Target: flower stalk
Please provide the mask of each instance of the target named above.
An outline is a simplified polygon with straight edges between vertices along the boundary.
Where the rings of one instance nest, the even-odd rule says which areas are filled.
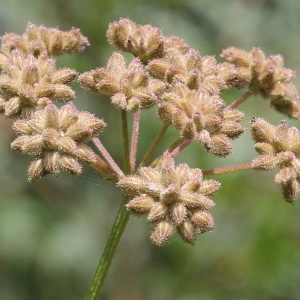
[[[121,113],[122,117],[122,126],[123,142],[124,160],[124,164],[125,174],[130,174],[131,165],[130,162],[130,154],[128,129],[128,125],[127,112],[123,110]]]
[[[99,296],[101,288],[103,284],[109,268],[120,240],[130,216],[129,211],[127,210],[125,205],[128,201],[128,197],[124,196],[123,197],[121,204],[114,223],[110,233],[102,255],[96,270],[90,289],[85,298],[85,300],[97,300]]]
[[[150,159],[158,145],[161,140],[166,132],[169,126],[166,124],[164,124],[155,138],[150,146],[141,163],[139,167],[139,168],[147,165],[148,164]]]
[[[239,171],[245,170],[252,169],[252,167],[251,163],[244,163],[246,164],[242,164],[231,166],[222,167],[209,170],[203,171],[203,175],[205,176],[210,175],[214,175],[227,173]]]
[[[130,170],[132,174],[135,170],[136,159],[138,142],[139,130],[140,113],[140,109],[133,114],[133,121],[131,138],[130,157]]]
[[[108,179],[116,183],[119,180],[120,176],[120,175],[113,170],[109,165],[98,156],[96,156],[96,160],[91,164],[92,167],[103,175]]]
[[[227,107],[227,109],[233,109],[235,108],[245,101],[251,96],[253,95],[253,92],[249,91],[246,92],[240,97]]]

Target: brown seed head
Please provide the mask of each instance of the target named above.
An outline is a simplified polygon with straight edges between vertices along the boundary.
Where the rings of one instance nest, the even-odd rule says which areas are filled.
[[[119,109],[130,111],[135,111],[139,109],[145,109],[149,108],[158,102],[160,95],[165,91],[166,85],[161,81],[151,78],[148,73],[144,71],[144,67],[138,58],[133,59],[127,69],[126,66],[125,59],[121,54],[116,52],[111,57],[109,60],[106,68],[101,68],[81,74],[78,79],[82,87],[86,90],[92,93],[110,95],[113,104]]]
[[[164,37],[163,37],[160,29],[149,25],[141,26],[128,19],[121,19],[120,21],[116,22],[110,24],[107,33],[107,37],[109,42],[118,48],[127,52],[131,53],[137,57],[145,64],[150,60],[162,56],[164,51]]]
[[[211,180],[202,180],[202,171],[199,169],[191,169],[185,163],[175,167],[173,158],[166,152],[158,161],[155,167],[143,167],[138,170],[138,174],[124,177],[117,183],[124,193],[134,196],[126,206],[133,214],[137,215],[148,214],[147,221],[156,225],[155,229],[151,235],[151,240],[158,245],[160,245],[165,242],[172,232],[171,228],[175,228],[184,241],[195,244],[196,234],[212,229],[213,225],[211,216],[206,212],[214,206],[214,202],[208,197],[219,189],[220,185],[217,181]],[[201,223],[199,220],[202,210],[204,212]],[[192,221],[195,214],[194,218],[196,222]]]
[[[35,112],[30,120],[19,120],[14,123],[13,128],[19,136],[11,144],[12,148],[35,158],[28,170],[29,181],[39,178],[48,173],[57,174],[61,169],[66,171],[71,174],[79,174],[82,168],[80,162],[90,163],[95,160],[95,154],[89,147],[83,144],[100,133],[105,126],[104,122],[89,113],[75,111],[71,105],[66,105],[59,109],[51,103],[43,109]]]
[[[224,101],[218,95],[211,95],[205,90],[192,91],[182,84],[176,84],[172,92],[163,94],[162,98],[163,102],[159,104],[158,109],[159,117],[166,123],[174,126],[180,131],[181,135],[189,139],[198,139],[209,151],[218,156],[225,156],[232,151],[230,139],[238,137],[245,129],[238,123],[242,118],[244,114],[235,110],[226,110]]]
[[[32,55],[26,55],[18,50],[14,50],[4,65],[0,77],[0,96],[2,99],[1,113],[4,113],[8,117],[30,117],[34,110],[41,109],[53,101],[60,101],[65,102],[71,100],[75,97],[75,93],[67,84],[71,83],[78,74],[75,70],[65,68],[56,70],[55,67],[55,60],[43,54],[37,58]]]
[[[12,33],[6,34],[1,38],[2,42],[1,51],[9,56],[12,51],[16,49],[27,55],[30,54],[37,57],[46,51],[49,56],[58,56],[66,53],[71,54],[83,51],[89,44],[88,40],[81,34],[79,29],[73,28],[69,31],[64,32],[54,28],[47,28],[43,26],[38,26],[28,23],[25,33],[21,36]]]
[[[275,180],[276,184],[280,185],[282,189],[284,197],[287,202],[294,203],[299,193],[300,167],[300,133],[296,127],[288,127],[286,123],[284,122],[277,126],[272,125],[260,118],[256,118],[252,122],[251,126],[252,136],[255,142],[256,142],[255,147],[257,151],[260,155],[252,161],[252,168],[258,170],[268,170],[277,166],[281,169],[276,175]]]
[[[232,47],[223,51],[222,57],[229,62],[235,65],[237,69],[237,75],[234,83],[232,84],[238,87],[248,87],[250,91],[256,94],[260,94],[265,98],[269,98],[271,101],[271,105],[279,112],[293,118],[300,119],[300,105],[298,91],[291,81],[295,76],[295,72],[283,67],[283,59],[281,55],[271,56],[266,58],[263,52],[258,48],[253,48],[250,53]]]
[[[179,82],[185,85],[190,89],[194,89],[196,90],[200,88],[204,89],[211,94],[218,94],[222,90],[229,87],[235,78],[236,69],[233,65],[228,63],[218,64],[216,60],[213,56],[206,56],[202,57],[199,53],[189,46],[187,45],[183,49],[177,46],[173,47],[171,46],[165,50],[165,55],[161,58],[153,60],[147,65],[147,68],[153,76],[172,84]]]

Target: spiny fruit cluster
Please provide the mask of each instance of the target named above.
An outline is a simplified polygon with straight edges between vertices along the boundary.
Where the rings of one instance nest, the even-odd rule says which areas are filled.
[[[150,77],[148,73],[144,69],[144,67],[139,59],[137,58],[132,61],[126,69],[126,65],[125,58],[119,53],[114,53],[109,60],[106,68],[100,68],[83,74],[79,76],[79,81],[84,89],[91,93],[108,95],[112,96],[111,99],[112,103],[119,109],[121,109],[134,112],[140,109],[146,109],[152,106],[158,102],[162,94],[166,89],[166,84],[159,80]]]
[[[19,50],[13,50],[2,67],[2,75],[0,75],[0,85],[1,89],[0,108],[1,112],[7,117],[16,117],[27,118],[31,116],[35,110],[41,109],[54,101],[61,101],[66,102],[75,98],[75,93],[69,85],[77,77],[77,71],[66,68],[56,70],[55,65],[55,60],[45,52],[36,57],[32,54],[25,54]]]
[[[87,112],[78,112],[69,104],[64,106],[59,109],[52,104],[48,104],[44,109],[35,111],[31,119],[23,120],[19,120],[14,123],[13,128],[19,135],[11,145],[12,148],[35,158],[28,169],[29,181],[39,178],[48,173],[57,174],[62,169],[67,171],[71,174],[80,174],[82,169],[80,162],[92,163],[97,158],[95,154],[85,143],[92,138],[100,134],[106,123]]]
[[[252,121],[251,130],[253,138],[256,143],[255,148],[260,155],[252,161],[252,168],[259,170],[268,170],[278,166],[280,170],[275,177],[275,181],[282,189],[284,197],[287,202],[293,203],[295,202],[300,190],[299,177],[300,179],[300,131],[295,127],[288,127],[286,123],[284,122],[277,126],[272,125],[260,118],[256,118]]]
[[[49,173],[56,174],[62,169],[72,174],[81,174],[81,162],[92,163],[95,159],[96,155],[85,143],[100,133],[105,126],[104,122],[87,112],[79,112],[70,104],[58,109],[53,103],[57,101],[68,102],[75,98],[75,93],[69,85],[77,78],[77,71],[67,68],[56,69],[54,56],[66,53],[76,53],[82,51],[88,44],[87,38],[83,37],[78,29],[73,29],[68,32],[64,32],[51,28],[39,27],[30,23],[22,37],[11,33],[3,36],[2,41],[0,59],[1,63],[0,88],[0,112],[7,117],[18,119],[14,124],[13,128],[18,136],[12,144],[12,148],[33,157],[33,161],[28,169],[29,182]]]
[[[224,50],[221,56],[226,60],[219,64],[214,56],[203,56],[178,37],[164,37],[160,29],[149,25],[141,26],[128,19],[122,19],[109,25],[107,36],[109,42],[120,50],[131,53],[135,56],[128,65],[123,55],[117,51],[113,53],[106,66],[82,73],[78,78],[81,87],[90,93],[108,95],[113,105],[124,112],[138,113],[156,105],[158,117],[166,126],[172,125],[179,131],[178,148],[170,148],[149,166],[143,163],[136,171],[131,166],[131,174],[124,174],[102,146],[97,149],[102,153],[104,161],[85,144],[101,133],[106,124],[88,112],[78,112],[71,102],[58,109],[53,103],[57,101],[68,102],[76,97],[70,86],[77,76],[77,71],[68,68],[56,69],[54,56],[81,52],[89,43],[77,28],[64,32],[30,24],[22,36],[10,33],[3,36],[0,57],[0,113],[11,118],[19,118],[12,127],[18,135],[11,147],[34,158],[28,170],[29,180],[37,179],[48,173],[56,174],[61,170],[78,175],[82,168],[81,163],[87,163],[108,176],[109,172],[113,172],[113,180],[124,193],[132,198],[126,205],[127,209],[135,215],[147,215],[147,222],[154,224],[151,240],[160,246],[176,231],[184,241],[194,245],[197,234],[212,230],[214,222],[209,210],[214,206],[211,196],[222,186],[216,180],[204,180],[202,170],[190,168],[186,163],[175,166],[173,157],[193,141],[198,141],[213,155],[222,157],[232,153],[231,140],[240,136],[246,130],[240,123],[245,114],[235,108],[250,95],[259,94],[270,100],[271,106],[288,117],[300,119],[300,103],[297,89],[291,82],[296,73],[283,67],[283,59],[279,55],[266,57],[260,49],[254,48],[249,53],[233,47]],[[275,127],[259,117],[252,120],[251,128],[256,150],[260,154],[248,167],[257,170],[268,170],[278,165],[280,170],[275,177],[275,182],[281,186],[285,200],[294,204],[300,190],[300,133],[295,127],[289,128],[284,122]],[[230,88],[246,89],[246,96],[227,106],[221,96],[221,92]],[[132,134],[136,143],[138,130],[134,130]],[[135,156],[127,159],[135,161]]]
[[[210,95],[205,89],[195,90],[191,90],[185,85],[181,83],[174,84],[174,89],[168,93],[163,94],[162,98],[163,102],[158,105],[158,113],[160,118],[166,123],[174,126],[180,131],[181,135],[187,139],[198,140],[208,150],[215,155],[220,156],[225,156],[232,152],[232,147],[230,139],[234,139],[244,132],[245,128],[238,123],[244,116],[242,112],[235,109],[225,109],[225,103],[218,94]]]
[[[148,214],[147,222],[155,224],[155,228],[151,235],[151,239],[155,244],[160,245],[164,243],[173,233],[173,228],[176,228],[176,230],[183,240],[191,244],[195,244],[196,235],[203,232],[212,230],[214,223],[212,216],[208,211],[216,204],[209,197],[221,187],[220,183],[214,180],[203,180],[202,171],[199,169],[190,169],[187,164],[181,164],[175,168],[173,157],[167,152],[158,160],[156,167],[143,167],[139,169],[137,174],[125,177],[119,181],[118,185],[125,193],[135,197],[127,204],[127,208],[134,214],[139,215]]]
[[[246,87],[255,94],[261,94],[263,97],[271,100],[271,105],[279,112],[293,118],[300,119],[300,105],[298,91],[294,84],[291,83],[291,79],[295,78],[295,72],[289,69],[283,67],[283,57],[279,55],[273,56],[266,58],[262,50],[254,47],[250,53],[231,47],[223,51],[222,57],[235,65],[238,71],[239,75],[235,84],[239,87]]]
[[[43,26],[39,26],[29,23],[23,35],[22,36],[12,33],[5,34],[2,38],[1,52],[9,56],[14,49],[17,49],[25,54],[32,54],[36,57],[40,56],[42,53],[46,52],[50,56],[58,56],[64,54],[74,54],[83,51],[89,44],[88,40],[81,34],[79,29],[73,28],[70,31],[66,32],[61,31],[55,28],[47,28]]]

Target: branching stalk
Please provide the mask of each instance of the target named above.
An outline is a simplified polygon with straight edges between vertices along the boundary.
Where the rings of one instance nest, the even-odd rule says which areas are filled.
[[[92,140],[94,144],[105,159],[106,161],[114,171],[115,172],[119,175],[119,177],[123,175],[124,174],[120,168],[113,159],[109,153],[98,138],[93,138]]]
[[[160,131],[159,132],[151,145],[148,150],[141,163],[139,167],[142,167],[147,165],[153,153],[164,135],[167,130],[169,126],[170,125],[164,124]]]
[[[251,96],[253,95],[253,92],[249,91],[248,91],[245,93],[231,104],[231,105],[228,106],[227,109],[233,109],[235,108],[246,100]]]
[[[176,147],[177,147],[186,139],[183,137],[181,137],[177,139],[166,151],[170,153],[172,153],[174,149],[176,149]],[[159,158],[158,156],[151,164],[151,167],[154,167],[156,164]],[[174,156],[176,155],[176,153],[174,155],[172,154],[173,157]]]
[[[132,134],[131,138],[130,157],[130,167],[131,173],[133,173],[135,169],[136,157],[138,140],[139,130],[140,113],[140,109],[133,114],[133,119]]]
[[[226,173],[238,171],[250,169],[252,169],[252,167],[250,163],[246,163],[244,164],[243,164],[231,166],[222,167],[209,170],[205,171],[203,171],[203,175],[213,175]]]
[[[121,237],[128,221],[129,217],[129,213],[126,208],[126,204],[128,200],[128,196],[124,196],[122,201],[114,224],[110,233],[104,250],[95,273],[90,290],[86,296],[85,300],[94,300],[98,299],[99,294],[109,268],[113,257]],[[125,166],[124,166],[126,174],[130,173],[129,141],[128,132],[128,128],[127,115],[126,111],[122,111],[122,124],[123,138],[124,156]]]
[[[96,162],[92,163],[91,166],[99,172],[109,179],[114,182],[118,182],[120,177],[120,174],[116,173],[109,165],[98,156],[96,158]]]
[[[184,142],[175,148],[171,153],[172,157],[176,156],[178,154],[182,151],[194,141],[191,139],[185,141]]]
[[[184,137],[180,137],[166,150],[171,153],[175,149],[185,141],[185,138]],[[192,143],[192,140],[191,141]]]
[[[129,144],[128,127],[127,112],[124,110],[122,110],[122,127],[123,141],[124,159],[124,164],[125,174],[130,174],[130,157]]]
[[[123,175],[123,173],[119,166],[117,165],[109,153],[98,138],[93,138],[92,140],[94,144],[98,150],[102,155],[113,171],[118,174],[119,177]],[[74,103],[70,101],[69,104],[74,110],[74,111],[78,112],[77,108]],[[98,157],[97,162],[95,165],[99,164],[100,158],[99,159]],[[94,168],[98,170],[97,167],[96,167],[93,165]],[[102,172],[101,170],[98,171]],[[109,176],[108,177],[111,179]]]

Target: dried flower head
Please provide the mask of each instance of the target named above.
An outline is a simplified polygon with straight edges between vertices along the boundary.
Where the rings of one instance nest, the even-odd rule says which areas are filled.
[[[156,77],[169,83],[175,83],[179,82],[185,85],[191,89],[199,89],[200,87],[206,90],[211,94],[218,94],[222,90],[230,86],[236,75],[236,68],[230,63],[217,64],[216,59],[212,56],[206,56],[202,57],[199,53],[189,46],[184,43],[185,47],[179,47],[180,43],[175,39],[173,48],[171,43],[168,44],[169,48],[166,49],[165,54],[162,58],[155,59],[150,62],[147,67],[151,74]]]
[[[82,88],[92,93],[110,95],[112,96],[112,103],[119,109],[130,111],[135,111],[139,109],[146,109],[158,102],[160,95],[164,92],[166,85],[160,81],[150,77],[148,73],[144,71],[144,67],[138,58],[133,59],[126,69],[126,64],[125,59],[121,54],[116,52],[111,57],[109,60],[106,68],[101,68],[81,74],[78,79]]]
[[[262,50],[255,48],[249,53],[239,49],[232,47],[223,51],[222,56],[223,58],[237,67],[238,73],[235,83],[236,87],[248,87],[250,91],[256,94],[260,94],[265,98],[269,98],[271,101],[271,105],[279,112],[293,118],[300,119],[300,104],[298,92],[295,86],[290,82],[295,76],[295,72],[289,69],[283,67],[283,57],[279,55],[273,56],[266,58]]]
[[[74,80],[77,75],[77,71],[66,68],[55,70],[55,59],[48,57],[46,53],[42,54],[37,58],[32,55],[26,55],[18,50],[14,50],[6,62],[3,66],[2,74],[0,76],[0,113],[4,113],[8,117],[29,117],[37,109],[41,109],[53,101],[60,101],[65,102],[75,98],[75,93],[68,85]]]
[[[134,22],[128,19],[121,19],[120,21],[116,22],[110,24],[108,29],[107,34],[108,41],[115,46],[124,51],[129,52],[136,56],[140,58],[143,63],[146,63],[154,58],[161,57],[163,54],[164,39],[161,32],[160,28],[154,27],[148,24],[144,26],[138,25]]]
[[[12,148],[35,158],[29,167],[28,171],[29,181],[39,178],[48,173],[58,174],[61,169],[66,171],[71,174],[77,174],[81,173],[81,162],[90,163],[95,162],[95,154],[85,143],[94,137],[101,133],[106,124],[101,120],[87,112],[77,112],[70,104],[66,105],[59,109],[51,103],[42,110],[35,111],[31,119],[27,120],[19,120],[14,123],[13,128],[19,136],[11,144]]]
[[[225,103],[218,95],[211,95],[205,90],[191,90],[182,84],[176,84],[174,90],[169,93],[165,93],[162,98],[163,102],[159,104],[158,109],[159,117],[166,123],[175,126],[180,132],[182,136],[188,139],[198,139],[209,151],[218,156],[227,156],[232,150],[231,139],[238,137],[245,129],[238,122],[243,118],[244,114],[238,110],[232,109],[225,109]]]
[[[299,182],[300,178],[300,131],[295,127],[288,127],[286,123],[284,122],[277,126],[272,125],[260,118],[255,118],[252,122],[251,126],[252,136],[256,143],[255,146],[256,150],[260,155],[252,161],[252,165],[253,169],[262,170],[268,170],[277,166],[281,169],[275,176],[275,182],[281,186],[285,200],[291,203],[295,202],[300,190]]]
[[[49,56],[56,56],[61,55],[66,53],[71,54],[80,52],[84,50],[89,44],[88,40],[81,34],[79,29],[73,28],[69,31],[64,32],[59,30],[55,28],[47,28],[43,26],[37,26],[33,24],[29,23],[27,26],[25,33],[21,36],[12,33],[6,34],[1,38],[2,42],[1,51],[2,52],[9,56],[11,52],[15,49],[17,49],[25,54],[31,54],[36,57],[40,55],[46,51]]]
[[[175,167],[173,158],[166,152],[159,160],[154,168],[150,167],[143,167],[139,170],[137,175],[132,175],[121,178],[118,185],[124,193],[135,197],[127,204],[127,208],[135,215],[141,215],[148,214],[147,221],[156,225],[151,235],[151,239],[156,245],[161,245],[171,236],[174,227],[184,241],[194,245],[196,239],[196,235],[203,232],[212,230],[214,226],[213,218],[208,211],[214,206],[214,202],[209,198],[221,187],[220,183],[214,180],[203,180],[201,169],[191,169],[185,164],[181,164]]]

